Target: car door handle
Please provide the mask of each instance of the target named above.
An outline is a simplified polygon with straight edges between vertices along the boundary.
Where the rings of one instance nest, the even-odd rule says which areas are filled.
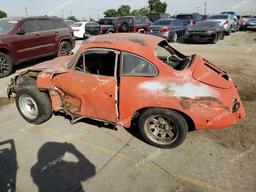
[[[56,31],[54,32],[57,34],[60,32]]]
[[[41,34],[36,34],[35,36],[39,37],[40,35]]]

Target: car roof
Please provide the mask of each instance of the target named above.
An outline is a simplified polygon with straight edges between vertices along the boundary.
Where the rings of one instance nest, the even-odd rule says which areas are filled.
[[[83,45],[80,47],[81,51],[88,48],[106,48],[124,51],[134,53],[142,56],[148,53],[150,54],[150,53],[154,54],[154,51],[157,46],[160,42],[164,41],[164,39],[159,37],[147,34],[131,33],[112,33],[114,34],[101,35],[92,37],[85,41]]]

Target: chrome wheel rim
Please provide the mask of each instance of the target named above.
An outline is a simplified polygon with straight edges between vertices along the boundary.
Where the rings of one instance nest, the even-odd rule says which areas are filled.
[[[19,107],[23,115],[28,118],[32,120],[36,119],[38,115],[38,107],[35,101],[34,100],[34,99],[27,95],[22,95],[21,97],[20,95],[19,102]]]
[[[159,144],[163,144],[165,145],[170,144],[174,141],[177,136],[177,127],[175,123],[169,117],[161,115],[152,115],[147,119],[145,123],[144,128],[148,137],[153,141]]]
[[[8,63],[8,59],[6,57],[2,56],[0,56],[0,74],[4,75],[7,74],[10,69],[10,65]]]

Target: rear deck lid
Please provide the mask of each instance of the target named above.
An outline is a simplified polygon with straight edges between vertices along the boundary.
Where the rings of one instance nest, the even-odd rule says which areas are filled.
[[[204,59],[199,56],[195,56],[194,62],[192,62],[196,65],[194,70],[193,73],[193,78],[203,83],[220,88],[226,89],[230,88],[234,85],[232,81],[229,78],[226,72],[211,63],[205,59]]]

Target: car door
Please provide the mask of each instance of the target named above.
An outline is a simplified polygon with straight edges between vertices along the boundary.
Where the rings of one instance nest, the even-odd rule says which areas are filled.
[[[41,51],[42,55],[46,55],[55,54],[57,49],[58,43],[57,36],[59,32],[56,28],[53,21],[49,19],[39,19],[35,20],[37,21],[39,27],[40,33],[41,42],[42,46],[43,46]]]
[[[54,80],[55,85],[60,89],[64,91],[65,95],[64,102],[64,108],[73,114],[77,114],[95,119],[102,120],[109,122],[117,122],[118,114],[117,102],[118,98],[117,89],[117,79],[116,74],[118,62],[119,52],[117,51],[105,49],[90,49],[80,55],[72,70],[68,73],[62,74],[55,77]]]
[[[38,31],[38,27],[35,21],[35,20],[30,19],[32,20],[26,20],[20,23],[18,27],[18,31],[23,30],[23,33],[15,34],[12,36],[10,40],[12,47],[14,47],[15,56],[16,56],[17,63],[20,63],[31,59],[37,57],[41,55],[41,47],[42,49],[40,35]]]
[[[126,124],[131,118],[134,114],[135,111],[151,105],[151,95],[147,95],[142,91],[141,86],[156,80],[158,74],[158,70],[155,65],[140,56],[129,53],[123,52],[122,57],[122,63],[120,71],[121,71],[120,80],[120,91],[119,93],[120,97],[119,101],[120,121],[121,123]]]

